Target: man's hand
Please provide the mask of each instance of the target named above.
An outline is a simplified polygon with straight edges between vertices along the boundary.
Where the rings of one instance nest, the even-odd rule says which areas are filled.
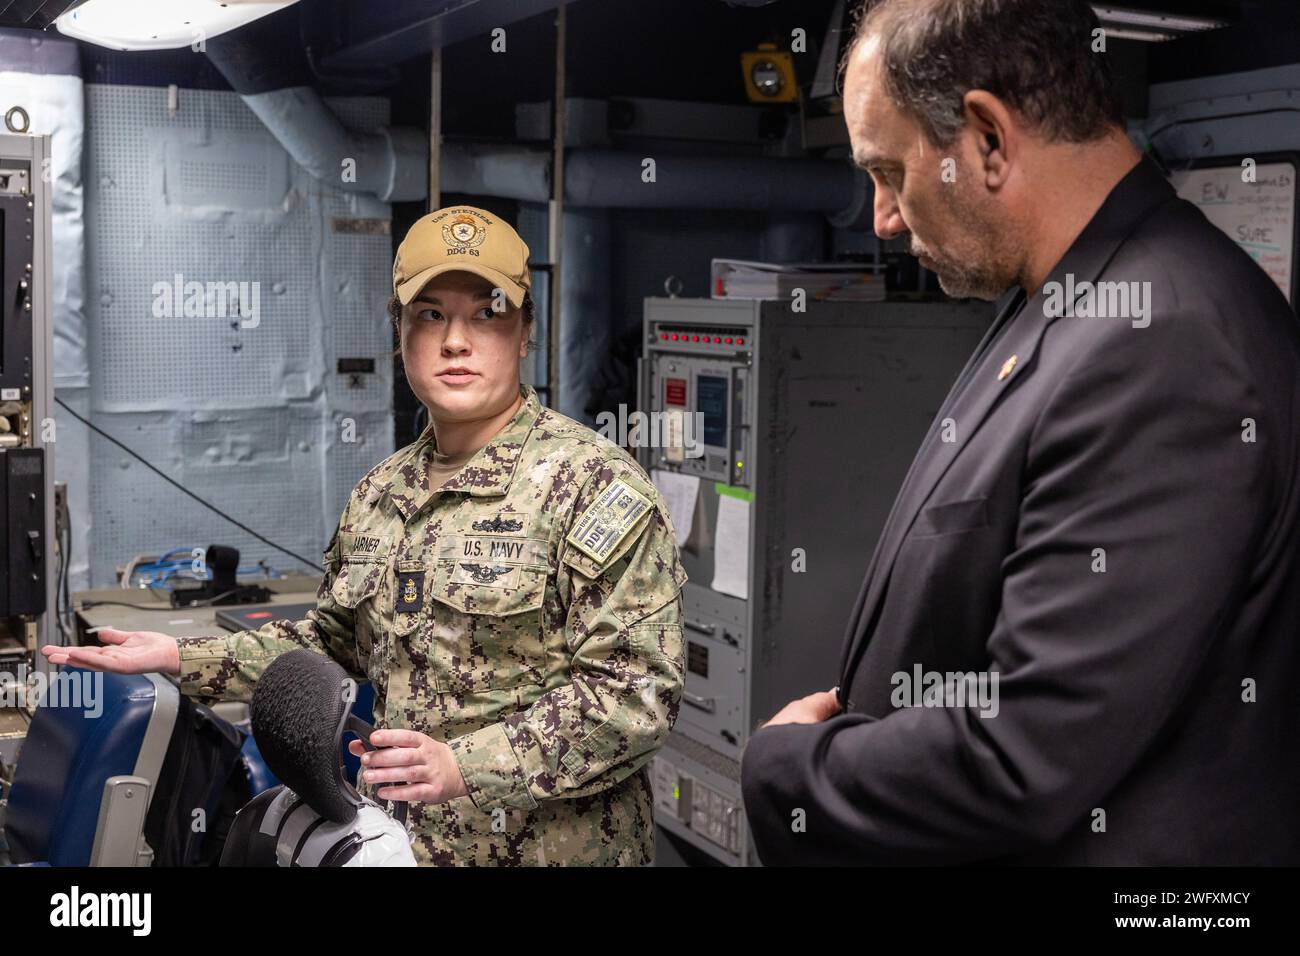
[[[93,670],[124,674],[160,673],[176,677],[180,676],[180,656],[176,638],[166,634],[144,631],[124,631],[103,626],[94,633],[105,646],[62,646],[48,645],[41,648],[42,653],[55,665],[69,664]]]
[[[370,739],[372,744],[380,749],[367,752],[359,739],[349,742],[349,751],[362,759],[362,781],[370,784],[397,783],[402,785],[385,787],[376,791],[376,796],[382,800],[417,801],[436,804],[467,795],[467,790],[453,753],[447,745],[420,732],[402,729],[386,729],[373,732]]]
[[[834,688],[829,691],[815,693],[791,702],[784,707],[772,718],[760,728],[788,724],[809,724],[822,722],[839,713],[841,708]]]

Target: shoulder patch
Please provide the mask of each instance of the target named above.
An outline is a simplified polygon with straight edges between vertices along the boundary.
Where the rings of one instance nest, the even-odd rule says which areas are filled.
[[[654,506],[650,499],[624,479],[620,478],[611,482],[577,519],[565,540],[598,563],[603,563],[630,531],[637,526],[650,514]]]

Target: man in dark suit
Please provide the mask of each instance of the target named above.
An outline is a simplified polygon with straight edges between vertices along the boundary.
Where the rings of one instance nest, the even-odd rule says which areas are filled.
[[[792,702],[750,739],[742,763],[745,805],[759,857],[767,864],[950,863],[1269,864],[1300,863],[1300,338],[1296,316],[1273,281],[1173,189],[1128,140],[1091,11],[1083,0],[885,0],[868,11],[846,60],[845,111],[856,158],[874,177],[876,233],[904,235],[951,296],[1005,297],[995,321],[941,408],[895,501],[849,624],[837,689]]]

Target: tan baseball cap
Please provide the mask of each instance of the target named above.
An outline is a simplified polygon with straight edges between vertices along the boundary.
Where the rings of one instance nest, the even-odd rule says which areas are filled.
[[[433,277],[448,271],[467,271],[481,276],[503,291],[513,307],[519,308],[530,285],[527,246],[511,226],[492,213],[472,206],[454,206],[440,209],[422,217],[410,228],[398,249],[393,268],[393,288],[401,303],[408,304]]]

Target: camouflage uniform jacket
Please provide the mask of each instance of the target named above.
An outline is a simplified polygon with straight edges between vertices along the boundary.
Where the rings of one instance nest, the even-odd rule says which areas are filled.
[[[449,743],[469,794],[442,804],[411,804],[416,857],[423,864],[643,864],[653,857],[652,803],[647,766],[676,719],[684,677],[679,590],[685,579],[666,508],[647,476],[624,450],[578,423],[542,406],[533,390],[523,385],[524,404],[510,422],[438,491],[430,489],[426,463],[434,445],[432,429],[370,471],[355,488],[325,554],[326,568],[316,607],[303,622],[275,622],[227,636],[181,639],[182,691],[203,700],[247,700],[264,666],[281,652],[304,646],[329,655],[356,677],[374,683],[376,726],[414,729]]]

